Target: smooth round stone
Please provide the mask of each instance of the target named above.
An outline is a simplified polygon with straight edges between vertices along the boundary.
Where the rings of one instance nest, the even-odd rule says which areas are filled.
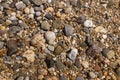
[[[42,4],[42,0],[31,0],[34,4],[39,6],[40,5]]]
[[[54,46],[48,45],[48,48],[50,51],[54,51]]]
[[[37,15],[35,16],[40,16],[41,14],[40,10],[39,12],[38,10],[35,14]]]
[[[49,30],[51,26],[47,21],[43,21],[41,24],[41,29],[45,30]]]
[[[47,31],[45,34],[45,39],[48,41],[53,41],[57,38],[56,37],[55,33],[51,31]]]
[[[78,50],[75,48],[71,50],[69,54],[68,52],[68,57],[72,60],[74,61],[75,60],[78,53]]]
[[[15,4],[15,5],[18,10],[22,10],[25,9],[26,5],[21,1],[20,1]]]
[[[66,25],[64,28],[65,35],[67,36],[71,36],[73,32],[73,27],[69,25]]]
[[[95,73],[91,72],[89,72],[89,76],[92,78],[95,78],[96,77]]]
[[[84,27],[93,27],[93,21],[91,20],[86,20],[84,23]]]
[[[22,76],[20,76],[16,79],[14,80],[24,80],[24,77]]]
[[[1,50],[4,46],[4,42],[0,42],[0,48]]]

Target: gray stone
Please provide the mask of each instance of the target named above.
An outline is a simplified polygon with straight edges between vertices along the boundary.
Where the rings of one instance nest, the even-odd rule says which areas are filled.
[[[76,77],[76,79],[74,80],[84,80],[84,78],[82,77]]]
[[[63,75],[61,76],[60,76],[59,80],[67,80],[67,77]]]
[[[42,0],[30,0],[36,5],[41,5],[42,4]]]
[[[71,36],[73,32],[73,27],[69,25],[66,25],[64,28],[65,35],[67,36]]]
[[[96,76],[94,72],[89,72],[89,76],[92,78],[95,78]]]
[[[45,30],[49,30],[51,26],[47,21],[43,21],[41,24],[41,29]]]
[[[19,76],[16,80],[24,80],[24,77],[23,76]]]
[[[50,51],[54,51],[54,46],[48,45],[48,48]]]
[[[15,4],[15,5],[18,10],[22,10],[25,9],[26,5],[21,1],[20,1]]]
[[[75,48],[71,50],[70,53],[68,53],[69,60],[70,59],[74,61],[75,60],[78,53],[78,50]]]
[[[56,65],[58,69],[59,70],[63,70],[65,67],[65,65],[61,62],[62,61],[56,60]]]
[[[1,50],[4,46],[4,42],[0,42],[0,48]]]
[[[51,31],[47,31],[45,34],[45,39],[48,41],[53,41],[57,38],[56,37],[55,33]]]
[[[14,40],[8,40],[6,44],[8,49],[7,55],[10,56],[16,53],[18,51],[17,47],[18,49],[17,44],[18,43]]]
[[[115,56],[115,52],[112,50],[107,49],[109,48],[104,48],[102,51],[102,55],[110,59],[114,57]]]

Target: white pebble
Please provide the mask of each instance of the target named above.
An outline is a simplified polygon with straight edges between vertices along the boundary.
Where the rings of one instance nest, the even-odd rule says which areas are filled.
[[[35,14],[34,8],[31,7],[30,9],[30,13],[33,14]]]
[[[45,34],[45,36],[46,40],[50,41],[54,41],[56,37],[55,33],[51,31],[47,31]]]
[[[87,27],[93,27],[93,23],[92,20],[87,20],[84,22],[84,26]]]
[[[103,34],[102,36],[104,39],[108,38],[106,37],[108,36]]]
[[[71,50],[69,54],[68,52],[68,57],[72,60],[74,61],[75,60],[78,53],[78,50],[75,48]]]
[[[41,12],[37,11],[36,14],[36,16],[40,16],[41,14]]]

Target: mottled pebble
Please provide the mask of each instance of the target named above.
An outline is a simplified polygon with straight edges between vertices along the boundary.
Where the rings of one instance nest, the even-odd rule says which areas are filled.
[[[7,55],[10,56],[16,53],[17,53],[18,50],[17,43],[15,40],[8,40],[6,44],[8,49]]]
[[[69,54],[68,52],[68,57],[72,60],[74,61],[75,60],[78,53],[78,50],[75,48],[73,48],[70,52]]]
[[[86,61],[82,61],[82,63],[81,63],[84,68],[88,68],[89,67],[89,63]]]
[[[84,27],[93,27],[93,21],[91,20],[86,20],[84,23]]]
[[[1,50],[4,46],[4,42],[0,42],[0,48]]]
[[[20,1],[15,4],[15,5],[18,10],[22,10],[27,6],[21,1]]]
[[[92,78],[95,78],[96,76],[94,72],[89,72],[89,76]]]
[[[57,55],[61,54],[62,53],[64,49],[60,46],[57,46],[54,51],[54,54]]]
[[[104,56],[110,59],[114,57],[115,56],[115,52],[112,50],[107,49],[109,48],[104,48],[102,51],[103,56]]]
[[[41,29],[45,30],[49,30],[51,26],[47,21],[43,21],[41,24]]]
[[[40,16],[41,14],[40,10],[39,12],[38,10],[36,13],[35,11],[36,16]]]
[[[49,41],[53,41],[57,38],[56,37],[55,33],[51,31],[47,31],[45,34],[45,38],[49,43]]]
[[[59,60],[56,60],[56,65],[58,69],[58,70],[62,70],[65,69],[65,65]]]
[[[69,25],[66,25],[64,28],[65,35],[67,36],[71,36],[73,32],[73,27]]]
[[[34,51],[30,50],[28,50],[23,53],[23,57],[25,57],[26,58],[28,62],[34,62],[35,60],[35,55]]]
[[[39,6],[40,5],[42,4],[42,0],[31,0],[34,4]]]

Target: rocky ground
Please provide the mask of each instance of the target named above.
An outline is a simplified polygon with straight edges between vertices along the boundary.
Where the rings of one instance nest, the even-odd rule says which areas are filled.
[[[120,0],[0,0],[0,80],[120,80]]]

